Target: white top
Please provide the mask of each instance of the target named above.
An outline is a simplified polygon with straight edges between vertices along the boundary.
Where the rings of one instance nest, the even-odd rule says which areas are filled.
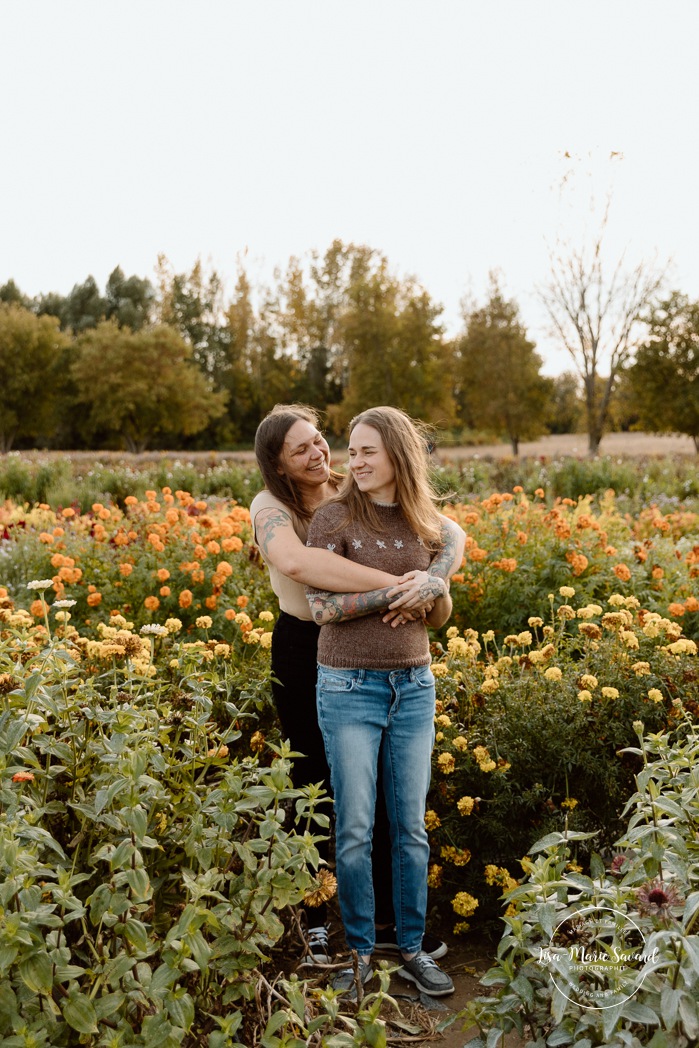
[[[260,553],[268,568],[272,587],[278,599],[281,610],[302,620],[313,621],[305,591],[305,586],[289,578],[277,567],[268,561],[260,547]],[[264,489],[256,495],[251,504],[250,511],[253,533],[257,542],[255,519],[260,511],[270,509],[283,510],[291,519],[294,530],[301,542],[306,546],[308,529],[308,524],[291,509],[267,490]]]

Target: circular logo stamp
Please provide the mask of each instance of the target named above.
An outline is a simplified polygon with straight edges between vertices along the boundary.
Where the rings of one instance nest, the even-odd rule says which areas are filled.
[[[643,983],[645,965],[654,959],[657,948],[649,953],[643,933],[637,924],[626,914],[612,907],[590,906],[573,912],[556,926],[548,947],[539,947],[538,963],[547,969],[554,986],[566,999],[582,1008],[603,1010],[615,1006],[633,996]]]

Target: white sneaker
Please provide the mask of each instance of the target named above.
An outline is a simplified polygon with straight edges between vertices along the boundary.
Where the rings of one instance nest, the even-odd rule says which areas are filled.
[[[332,957],[329,951],[329,930],[327,926],[324,925],[315,927],[309,929],[307,935],[308,949],[300,963],[300,967],[311,967],[317,965],[323,965],[332,963]]]

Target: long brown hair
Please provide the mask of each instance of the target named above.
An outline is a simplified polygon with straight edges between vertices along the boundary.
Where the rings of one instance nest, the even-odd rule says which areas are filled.
[[[320,430],[320,419],[318,413],[311,407],[301,404],[277,404],[260,423],[256,431],[254,448],[257,461],[266,489],[304,520],[310,520],[313,512],[305,506],[301,490],[285,475],[278,472],[281,453],[287,433],[298,420],[305,420]],[[337,485],[343,477],[340,473],[330,470],[330,480]]]
[[[389,405],[369,409],[352,418],[349,427],[350,436],[356,426],[361,423],[372,427],[379,432],[384,447],[394,468],[397,500],[411,529],[420,537],[427,548],[433,550],[440,547],[441,522],[435,504],[438,498],[430,482],[428,472],[427,427],[412,419],[404,412]],[[350,471],[344,479],[339,492],[331,499],[345,504],[348,522],[359,522],[374,534],[382,532],[381,521],[372,501],[360,491]]]

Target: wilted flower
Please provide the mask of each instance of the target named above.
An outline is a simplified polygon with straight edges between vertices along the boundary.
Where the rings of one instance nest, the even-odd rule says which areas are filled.
[[[315,875],[316,879],[315,886],[307,890],[303,900],[304,904],[313,907],[317,907],[328,901],[336,894],[337,888],[337,881],[335,875],[329,870],[325,868],[320,868]]]
[[[636,890],[636,897],[639,910],[642,914],[667,918],[672,907],[680,906],[684,900],[676,888],[670,884],[664,884],[660,876],[647,882]]]
[[[430,832],[435,829],[441,826],[441,820],[435,811],[431,809],[428,809],[425,814],[424,820],[426,829]]]

